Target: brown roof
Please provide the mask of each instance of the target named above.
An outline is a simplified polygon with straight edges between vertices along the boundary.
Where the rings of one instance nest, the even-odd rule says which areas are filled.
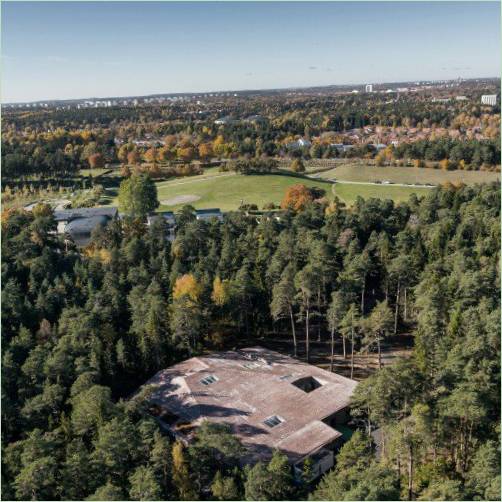
[[[177,416],[179,423],[199,424],[204,420],[228,424],[246,447],[252,459],[267,458],[276,447],[285,453],[293,462],[300,459],[341,436],[340,432],[321,421],[346,407],[357,382],[273,351],[258,347],[245,349],[211,354],[203,357],[195,357],[159,372],[145,384],[155,386],[151,396],[151,402]],[[291,383],[305,377],[314,377],[322,385],[310,392],[305,392]],[[283,422],[274,427],[267,426],[263,421],[275,415]],[[211,375],[217,380],[207,386],[200,381]]]

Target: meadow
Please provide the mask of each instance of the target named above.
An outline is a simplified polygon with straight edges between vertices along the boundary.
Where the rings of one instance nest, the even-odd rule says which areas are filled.
[[[235,210],[242,204],[255,204],[261,209],[264,204],[271,202],[279,205],[288,187],[298,183],[311,187],[315,186],[324,189],[328,198],[332,198],[331,183],[324,180],[312,180],[299,178],[294,176],[280,175],[243,175],[231,173],[221,173],[210,176],[204,175],[161,182],[157,184],[159,202],[161,203],[159,210],[176,210],[188,203],[197,208],[204,208],[217,207],[225,211]]]
[[[420,184],[430,183],[435,185],[447,182],[462,182],[466,184],[484,183],[494,181],[500,181],[500,173],[487,171],[477,171],[455,170],[450,171],[428,168],[402,167],[389,166],[383,167],[379,167],[356,163],[342,164],[337,167],[330,170],[319,173],[319,177],[325,179],[334,179],[346,181],[371,182],[388,180],[395,183]]]
[[[360,196],[365,199],[372,198],[391,199],[397,202],[407,201],[409,197],[413,192],[419,197],[427,194],[431,188],[427,187],[407,187],[388,185],[366,185],[358,184],[344,183],[342,184],[336,184],[332,185],[333,194],[340,198],[348,205],[352,205],[358,196]]]

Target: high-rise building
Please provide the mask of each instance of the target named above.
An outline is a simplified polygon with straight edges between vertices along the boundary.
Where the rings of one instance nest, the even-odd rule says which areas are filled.
[[[481,99],[481,103],[485,105],[494,106],[496,105],[497,101],[497,95],[495,94],[491,95],[482,95]]]
[[[365,88],[365,90],[368,94],[369,93],[373,92],[373,85],[371,84],[367,84]]]

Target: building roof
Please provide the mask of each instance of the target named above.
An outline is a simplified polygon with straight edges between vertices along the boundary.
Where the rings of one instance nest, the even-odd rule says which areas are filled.
[[[102,215],[94,216],[73,219],[67,223],[64,229],[65,234],[69,235],[78,247],[83,247],[90,243],[92,231],[99,226],[106,226],[109,220],[106,216]]]
[[[264,348],[256,347],[213,354],[202,357],[195,357],[161,371],[146,383],[152,386],[151,403],[170,416],[169,426],[176,430],[177,424],[196,426],[205,420],[227,424],[248,450],[246,457],[250,461],[269,458],[274,449],[280,449],[294,463],[341,436],[340,432],[322,421],[348,406],[350,397],[357,383],[349,379]],[[315,383],[314,390],[307,392],[298,387],[299,380]],[[268,419],[279,424],[272,427],[263,422]]]
[[[159,217],[164,218],[165,221],[169,224],[174,225],[175,223],[175,217],[173,212],[171,211],[164,211],[162,212],[158,212],[150,214],[147,217],[147,224],[149,225],[153,224],[154,220]]]
[[[222,215],[221,210],[218,208],[209,208],[207,209],[197,209],[195,210],[196,218],[198,219],[202,218],[205,219],[209,219],[213,217],[215,217],[221,220],[223,216]]]
[[[87,218],[91,217],[104,216],[111,219],[116,217],[118,213],[118,209],[115,207],[97,207],[95,208],[80,208],[64,210],[60,210],[54,211],[54,219],[57,221],[68,221],[79,218]]]

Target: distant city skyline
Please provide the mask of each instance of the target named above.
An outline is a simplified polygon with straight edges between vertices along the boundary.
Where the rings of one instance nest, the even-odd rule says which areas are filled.
[[[2,8],[2,103],[131,96],[177,93],[199,93],[337,85],[358,85],[394,82],[496,77],[500,75],[500,2],[373,2],[221,3],[51,2],[4,2]]]

